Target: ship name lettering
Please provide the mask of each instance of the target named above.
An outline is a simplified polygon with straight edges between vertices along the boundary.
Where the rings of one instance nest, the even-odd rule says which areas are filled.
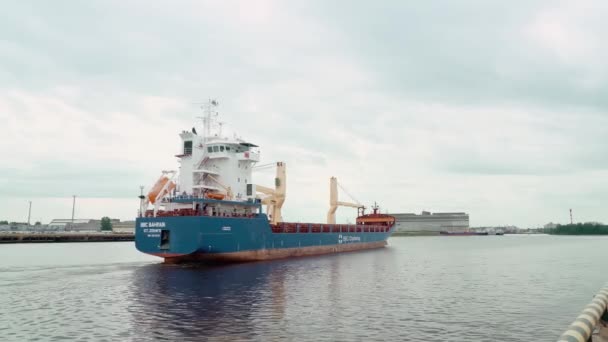
[[[342,238],[343,242],[354,242],[361,241],[361,237],[357,236],[343,236]]]

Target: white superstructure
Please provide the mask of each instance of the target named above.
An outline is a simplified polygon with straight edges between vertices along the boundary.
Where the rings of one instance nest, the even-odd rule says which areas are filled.
[[[229,137],[223,135],[221,122],[217,121],[218,115],[216,108],[218,104],[215,100],[210,100],[203,107],[202,127],[194,127],[189,131],[182,131],[179,135],[181,139],[178,156],[179,162],[179,171],[164,171],[145,197],[141,194],[140,215],[152,216],[163,215],[189,215],[202,214],[213,215],[218,214],[225,215],[229,205],[234,215],[238,212],[238,206],[248,206],[257,201],[266,206],[269,219],[272,223],[282,222],[281,208],[285,200],[286,188],[285,162],[276,162],[277,175],[273,187],[254,185],[252,181],[252,169],[259,160],[260,154],[258,146],[235,136]],[[151,203],[154,207],[153,212],[148,212],[148,207]],[[204,198],[206,205],[199,205]],[[208,202],[215,200],[223,203]],[[238,202],[250,202],[248,204]]]
[[[217,194],[224,195],[223,199],[237,201],[247,200],[247,185],[252,179],[252,168],[259,160],[260,154],[258,146],[236,137],[227,137],[222,134],[222,123],[217,121],[218,114],[216,110],[217,102],[211,99],[204,107],[205,115],[202,119],[203,125],[198,133],[195,127],[190,131],[184,131],[180,134],[181,140],[181,152],[178,156],[180,165],[177,186],[175,190],[178,195],[199,196]]]

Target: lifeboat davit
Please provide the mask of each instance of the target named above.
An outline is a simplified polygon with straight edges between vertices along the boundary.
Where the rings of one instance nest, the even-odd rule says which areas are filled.
[[[161,176],[157,181],[152,188],[148,193],[147,197],[150,203],[154,204],[158,198],[162,198],[163,197],[170,192],[176,187],[175,183],[165,176]],[[169,181],[169,184],[166,188],[165,186]]]

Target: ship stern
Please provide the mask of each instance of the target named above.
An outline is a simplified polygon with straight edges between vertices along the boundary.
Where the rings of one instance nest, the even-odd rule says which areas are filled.
[[[141,217],[136,219],[135,238],[135,243],[136,247],[140,252],[164,258],[166,262],[174,258],[182,258],[194,253],[197,251],[200,241],[197,227],[198,223],[195,217]]]

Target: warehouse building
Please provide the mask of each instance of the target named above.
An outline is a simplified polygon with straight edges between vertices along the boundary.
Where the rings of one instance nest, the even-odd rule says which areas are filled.
[[[101,220],[91,219],[54,219],[48,224],[49,228],[61,231],[73,231],[82,232],[97,231],[101,231]],[[117,224],[121,221],[118,219],[111,219],[112,225]]]
[[[440,231],[448,231],[452,232],[469,230],[469,214],[461,212],[432,213],[424,210],[421,214],[407,213],[397,213],[389,214],[396,218],[396,223],[395,234],[413,235],[418,234],[430,235],[439,234]]]
[[[134,234],[135,230],[135,221],[123,221],[121,222],[113,223],[112,227],[112,231],[115,233],[121,233]]]

